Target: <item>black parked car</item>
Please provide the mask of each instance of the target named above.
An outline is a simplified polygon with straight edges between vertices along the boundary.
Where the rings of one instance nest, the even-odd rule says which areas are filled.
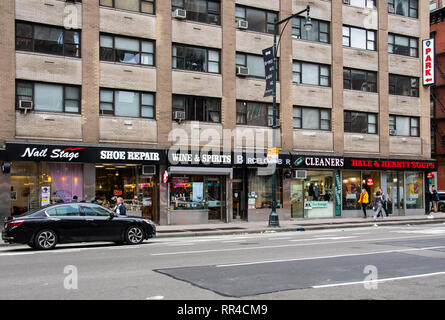
[[[2,236],[3,240],[8,243],[13,243],[28,244],[30,247],[38,249],[53,249],[57,243],[83,242],[102,241],[110,241],[119,244],[140,244],[146,239],[156,236],[156,227],[152,221],[138,218],[123,216],[119,216],[115,213],[99,205],[87,203],[69,203],[52,205],[27,213],[21,216],[7,218]]]

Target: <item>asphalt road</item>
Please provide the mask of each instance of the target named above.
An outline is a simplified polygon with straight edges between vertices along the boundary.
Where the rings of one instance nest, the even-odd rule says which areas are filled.
[[[91,299],[148,300],[165,299],[169,300],[266,299],[354,299],[445,299],[445,223],[435,225],[355,228],[299,232],[275,232],[260,234],[155,239],[136,246],[117,246],[105,243],[60,245],[53,251],[34,251],[27,247],[17,246],[0,248],[0,299]]]

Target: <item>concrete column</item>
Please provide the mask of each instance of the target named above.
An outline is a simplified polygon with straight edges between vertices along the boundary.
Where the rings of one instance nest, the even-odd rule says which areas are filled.
[[[342,0],[332,0],[331,23],[331,36],[332,58],[331,75],[332,95],[333,93],[332,102],[332,129],[334,137],[334,152],[342,154],[344,153],[344,121],[343,88],[343,56],[342,33],[343,20],[342,17],[342,9],[343,5]]]
[[[172,128],[172,31],[171,8],[171,1],[156,1],[156,72],[157,77],[156,104],[156,112],[157,128],[158,144],[165,147],[169,147],[168,135]]]
[[[384,157],[388,157],[390,152],[389,143],[389,73],[388,75],[389,67],[388,40],[388,23],[387,0],[379,0],[378,5],[378,29],[377,39],[378,55],[378,82],[379,104],[379,111],[378,120],[380,144],[380,155]]]
[[[0,127],[0,147],[4,142],[6,140],[15,138],[15,54],[15,24],[14,20],[15,14],[15,0],[2,0],[0,3],[0,11],[2,14],[2,19],[0,19],[0,30],[2,30],[2,34],[0,38],[0,54],[2,58],[0,60],[0,109],[2,116],[3,123]]]
[[[81,44],[82,66],[82,104],[81,108],[82,124],[82,132],[83,142],[88,143],[99,143],[99,88],[100,84],[99,61],[99,26],[100,22],[99,9],[99,1],[93,0],[84,0],[82,3],[82,29]]]
[[[281,151],[293,151],[293,123],[292,74],[292,21],[289,21],[281,37],[279,52],[279,62],[280,100],[280,107],[279,111],[281,126],[281,130],[276,131],[278,135],[281,131]],[[287,18],[288,16],[292,15],[292,2],[287,0],[280,0],[280,20]],[[280,26],[279,33],[284,29],[285,23]]]
[[[222,85],[222,103],[221,108],[223,129],[236,129],[236,76],[235,72],[236,66],[236,39],[235,16],[235,1],[221,1],[222,48],[221,57],[221,70],[223,82]]]
[[[84,193],[83,200],[87,201],[88,202],[93,201],[96,195],[96,171],[95,164],[84,164],[83,167],[83,175]]]
[[[11,177],[10,173],[6,174],[0,171],[0,222],[1,220],[0,226],[0,230],[3,230],[3,226],[4,226],[3,222],[5,217],[9,216],[11,211],[11,197],[10,199],[11,191]]]

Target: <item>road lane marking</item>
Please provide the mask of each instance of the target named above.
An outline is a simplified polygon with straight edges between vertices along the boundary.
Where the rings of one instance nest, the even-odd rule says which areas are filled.
[[[367,281],[363,281],[344,283],[333,284],[323,285],[312,286],[311,288],[317,289],[322,288],[353,285],[369,283],[370,283],[393,281],[411,279],[425,277],[435,276],[440,275],[444,275],[445,273],[445,272],[437,272],[435,273],[419,274],[417,275],[405,276],[389,278]]]
[[[298,246],[319,245],[325,245],[345,243],[352,242],[373,242],[377,241],[378,242],[382,241],[395,240],[407,239],[426,238],[430,238],[433,236],[429,235],[430,236],[424,235],[426,236],[416,236],[402,237],[382,238],[370,239],[352,240],[340,241],[328,242],[312,243],[314,242],[308,243],[304,243],[281,245],[266,246],[250,247],[237,248],[217,249],[201,250],[191,251],[169,252],[157,253],[153,253],[150,255],[155,256],[177,255],[184,254],[193,254],[204,253],[217,252],[238,251],[245,250],[266,249],[273,248],[294,247]]]
[[[230,264],[216,265],[216,267],[220,268],[224,267],[243,266],[259,264],[277,263],[284,262],[304,261],[309,260],[326,259],[346,257],[359,256],[390,253],[405,252],[416,251],[431,250],[445,248],[445,246],[436,246],[434,247],[415,248],[403,249],[399,249],[380,251],[368,252],[362,253],[346,254],[338,255],[324,256],[312,257],[300,258],[290,259],[270,260],[251,262]]]
[[[220,241],[223,243],[235,243],[244,242],[247,240],[243,239],[239,239],[241,240],[232,240]]]

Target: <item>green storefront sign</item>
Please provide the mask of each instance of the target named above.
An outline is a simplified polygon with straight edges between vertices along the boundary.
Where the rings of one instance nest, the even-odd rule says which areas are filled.
[[[342,190],[341,171],[339,170],[335,170],[334,176],[335,174],[335,216],[341,216],[342,196]]]

